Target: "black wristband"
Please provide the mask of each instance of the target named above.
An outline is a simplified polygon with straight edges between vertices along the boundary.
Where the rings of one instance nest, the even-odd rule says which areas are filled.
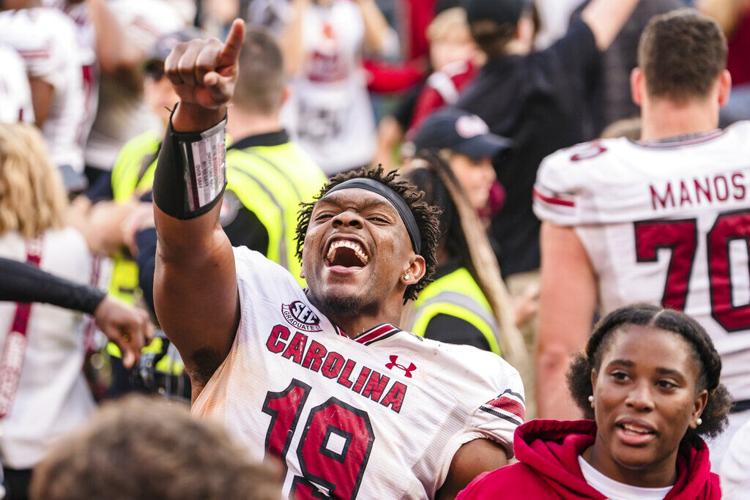
[[[178,133],[173,130],[170,119],[163,144],[159,153],[153,186],[153,199],[159,209],[171,216],[180,219],[189,219],[197,217],[211,210],[220,200],[226,186],[225,145],[225,119],[209,129],[199,133]]]

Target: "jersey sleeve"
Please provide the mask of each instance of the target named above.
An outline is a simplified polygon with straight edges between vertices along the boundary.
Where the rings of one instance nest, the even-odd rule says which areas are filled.
[[[563,226],[573,226],[598,220],[597,201],[603,191],[601,175],[607,175],[601,167],[609,148],[603,141],[593,141],[561,150],[545,158],[538,171],[535,185],[533,189],[533,210],[540,220]]]
[[[502,446],[506,451],[508,458],[513,457],[513,437],[516,428],[524,422],[525,412],[524,387],[519,373],[504,360],[497,358],[501,365],[495,373],[494,380],[495,394],[491,396],[474,410],[463,433],[458,438],[458,447],[472,440],[481,438],[490,440]]]

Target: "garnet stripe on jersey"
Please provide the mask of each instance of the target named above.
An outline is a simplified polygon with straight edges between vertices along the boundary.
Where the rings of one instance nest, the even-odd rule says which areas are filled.
[[[484,412],[489,413],[497,417],[512,423],[516,425],[521,425],[524,421],[512,415],[503,413],[501,410],[496,410],[490,407],[486,406],[481,406],[479,409]]]
[[[570,200],[566,200],[559,198],[547,196],[541,193],[538,189],[534,188],[533,191],[533,196],[544,202],[551,204],[569,207],[575,207],[575,202]]]
[[[386,323],[375,327],[368,332],[362,334],[355,339],[359,343],[368,344],[380,339],[384,336],[391,333],[395,333],[399,329],[394,326],[390,324]]]
[[[523,420],[525,416],[525,408],[521,403],[507,396],[503,395],[498,398],[490,401],[485,404],[512,414]]]

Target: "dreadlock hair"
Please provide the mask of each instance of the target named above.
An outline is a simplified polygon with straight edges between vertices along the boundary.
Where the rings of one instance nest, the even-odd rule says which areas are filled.
[[[376,167],[363,167],[338,174],[332,178],[315,197],[313,202],[301,204],[297,219],[296,238],[296,255],[301,263],[304,241],[310,221],[313,209],[317,201],[323,197],[334,187],[348,180],[355,178],[367,178],[380,182],[402,197],[414,216],[421,235],[422,243],[420,254],[426,261],[426,272],[420,281],[413,285],[407,286],[404,295],[404,302],[416,299],[418,294],[432,279],[437,263],[436,253],[439,239],[439,209],[423,201],[424,193],[420,191],[411,183],[401,179],[396,170],[385,172],[381,165]]]
[[[515,314],[501,276],[499,265],[477,214],[469,201],[465,192],[449,165],[440,155],[432,150],[426,149],[418,152],[407,174],[419,187],[425,190],[428,202],[438,205],[444,211],[441,220],[441,240],[450,256],[459,258],[462,264],[469,269],[489,303],[496,322],[500,330],[497,339],[505,359],[523,374],[530,367],[523,338],[515,324]]]
[[[707,402],[701,417],[703,423],[696,429],[688,429],[681,443],[697,446],[699,436],[715,437],[722,432],[727,423],[727,415],[732,404],[732,400],[726,388],[720,382],[722,362],[710,338],[702,326],[691,317],[681,312],[648,304],[636,304],[616,309],[599,321],[589,339],[584,353],[578,354],[571,364],[567,377],[570,393],[587,418],[594,418],[594,412],[587,398],[592,392],[591,375],[593,370],[599,370],[603,358],[614,336],[613,333],[628,325],[650,326],[678,334],[692,347],[694,358],[699,363],[700,375],[696,383],[698,391],[705,389],[709,392]]]

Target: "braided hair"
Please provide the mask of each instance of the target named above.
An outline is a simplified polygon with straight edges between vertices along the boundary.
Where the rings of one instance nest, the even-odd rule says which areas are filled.
[[[699,441],[698,436],[714,437],[721,433],[727,424],[727,417],[732,401],[727,389],[720,382],[722,363],[712,341],[702,326],[690,316],[680,312],[648,304],[636,304],[616,309],[598,322],[589,340],[584,353],[578,354],[571,364],[567,377],[570,393],[587,418],[594,418],[594,412],[588,400],[588,396],[593,393],[591,375],[593,370],[599,370],[604,355],[607,351],[616,331],[627,325],[650,326],[678,334],[692,347],[693,355],[699,366],[700,375],[696,383],[698,390],[707,390],[708,396],[706,406],[701,416],[702,424],[696,429],[688,428],[682,443],[688,443],[695,446]]]

